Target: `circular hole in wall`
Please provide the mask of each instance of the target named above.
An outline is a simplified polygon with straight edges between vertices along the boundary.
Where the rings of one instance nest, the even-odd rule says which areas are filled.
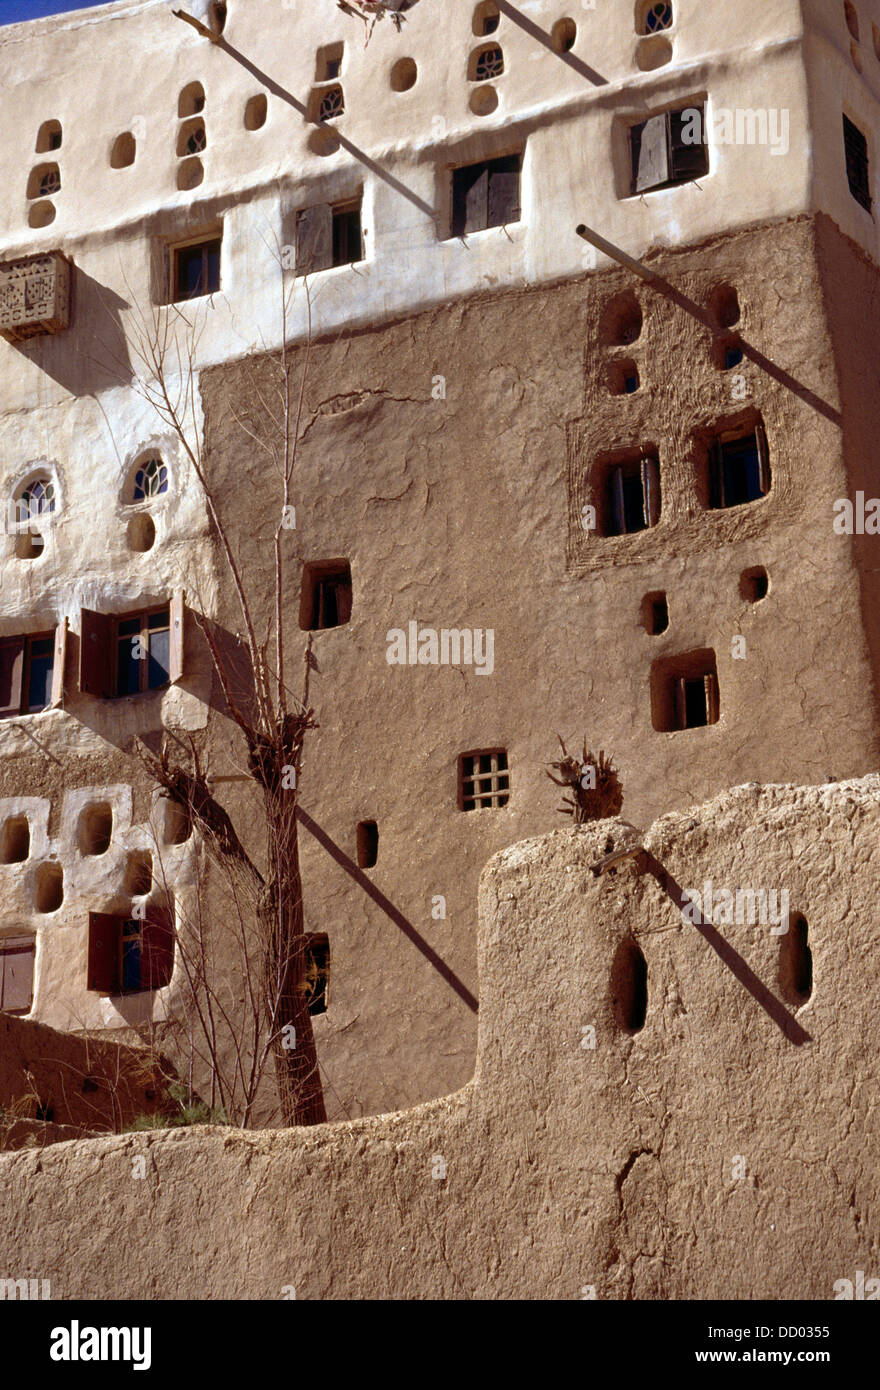
[[[266,124],[268,109],[268,104],[266,95],[261,93],[251,97],[248,101],[245,108],[244,121],[245,128],[249,131],[255,131],[261,129]]]
[[[62,906],[64,896],[63,881],[63,869],[61,865],[55,862],[46,862],[38,866],[35,881],[35,904],[38,911],[42,913],[52,913]]]
[[[600,323],[600,339],[605,346],[627,346],[637,341],[641,335],[643,324],[643,315],[640,303],[634,293],[627,291],[609,302],[603,311]]]
[[[94,803],[84,808],[80,817],[78,833],[79,850],[83,855],[96,856],[106,853],[111,843],[113,826],[113,816],[112,807],[107,803]]]
[[[120,169],[128,167],[134,164],[136,156],[136,140],[132,132],[124,132],[117,137],[112,147],[110,161],[112,169]]]
[[[156,537],[155,523],[148,514],[140,514],[130,519],[128,523],[127,532],[128,545],[131,550],[138,553],[145,553],[153,547]]]
[[[334,154],[340,149],[340,141],[338,135],[330,129],[314,130],[310,135],[307,142],[309,150],[320,157],[326,157]]]
[[[411,58],[402,58],[395,63],[391,70],[390,81],[392,89],[397,92],[403,92],[411,89],[416,83],[418,71],[415,61]]]
[[[0,834],[0,863],[6,864],[23,862],[28,859],[30,851],[30,837],[29,824],[26,816],[13,816],[6,820]]]
[[[469,103],[471,111],[477,116],[487,116],[496,110],[498,105],[498,94],[492,86],[483,86],[472,92]]]
[[[27,560],[37,559],[44,552],[44,541],[41,535],[27,532],[17,536],[15,543],[15,552],[16,558]]]
[[[555,23],[551,32],[551,39],[554,50],[558,53],[570,51],[573,47],[577,37],[577,29],[573,20],[567,17],[559,20]]]
[[[769,577],[765,568],[761,566],[754,566],[742,572],[739,583],[739,592],[741,597],[748,602],[757,603],[766,597],[769,590]]]
[[[40,228],[48,226],[55,220],[56,212],[54,204],[49,199],[32,204],[28,213],[28,223],[31,228]]]
[[[195,156],[184,160],[178,167],[177,182],[178,190],[187,191],[195,188],[201,184],[204,178],[204,169],[201,160]]]
[[[636,51],[636,63],[641,71],[652,71],[670,62],[673,55],[672,43],[664,37],[656,36],[642,40],[638,45]]]

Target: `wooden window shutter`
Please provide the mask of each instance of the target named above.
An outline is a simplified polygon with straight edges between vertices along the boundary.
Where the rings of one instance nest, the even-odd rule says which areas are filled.
[[[664,113],[632,128],[631,133],[634,192],[641,192],[667,183],[670,173],[670,167],[668,143],[668,116]]]
[[[626,533],[626,518],[625,509],[623,467],[618,466],[612,470],[609,480],[609,491],[612,527],[610,534],[622,535]]]
[[[16,637],[0,640],[0,717],[19,713],[21,709],[25,643],[25,639]]]
[[[79,686],[81,692],[104,698],[112,698],[115,647],[114,638],[114,620],[111,616],[83,608],[80,611],[80,631]]]
[[[684,730],[687,726],[687,709],[686,678],[678,678],[675,682],[675,710],[676,720],[675,727],[680,730]]]
[[[68,620],[66,618],[56,626],[51,689],[50,708],[57,708],[63,706],[64,692],[64,683],[67,643]]]
[[[170,982],[173,969],[174,945],[173,924],[171,914],[164,908],[148,907],[148,915],[143,924],[141,964],[141,986],[148,989],[164,988]]]
[[[326,269],[333,265],[333,213],[330,204],[322,204],[301,211],[297,216],[296,231],[296,273],[301,276]]]
[[[491,227],[500,226],[519,221],[521,216],[520,193],[521,156],[517,155],[511,157],[494,161],[489,165],[488,190],[488,212],[487,225]]]
[[[765,429],[763,423],[759,422],[756,427],[755,433],[758,458],[759,484],[762,495],[769,493],[771,485],[771,473],[769,461],[769,453]]]
[[[465,222],[464,231],[468,233],[485,229],[488,225],[489,175],[488,165],[483,165],[472,171],[475,175],[469,182],[465,195]]]
[[[659,470],[657,460],[651,457],[646,457],[641,460],[641,476],[643,495],[643,511],[645,526],[650,527],[657,525],[660,516],[661,506]]]
[[[709,674],[704,677],[704,683],[706,703],[706,724],[712,724],[718,721],[719,715],[718,684],[714,674]]]
[[[23,1014],[29,1012],[33,1001],[33,983],[35,952],[35,938],[31,935],[3,939],[0,943],[0,1009],[10,1013]]]
[[[87,989],[102,994],[118,993],[119,989],[120,948],[122,919],[118,915],[89,912],[89,936]]]
[[[183,591],[175,591],[170,606],[170,643],[169,666],[169,681],[172,685],[183,678],[185,667],[185,647],[184,643],[185,625],[185,595]]]

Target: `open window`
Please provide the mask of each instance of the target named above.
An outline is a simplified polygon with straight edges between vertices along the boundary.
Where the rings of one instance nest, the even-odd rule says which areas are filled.
[[[716,656],[710,648],[659,659],[651,667],[651,689],[652,723],[655,730],[666,732],[681,731],[715,724],[719,718],[719,694]]]
[[[0,639],[0,718],[37,713],[61,706],[63,699],[63,686],[67,627],[66,620],[53,632]]]
[[[847,178],[851,195],[870,213],[872,206],[870,187],[868,143],[864,133],[844,114],[843,122],[844,146]]]
[[[631,534],[657,525],[660,518],[661,506],[659,461],[655,456],[646,454],[605,465],[604,480],[600,477],[602,535],[609,536]]]
[[[709,442],[709,507],[715,509],[724,509],[747,504],[759,500],[770,492],[771,484],[771,473],[766,435],[763,424],[759,423],[747,433],[737,432],[724,433]]]
[[[629,128],[632,177],[631,193],[641,193],[693,180],[709,173],[708,147],[704,140],[705,124],[705,105],[701,102],[656,115]]]
[[[170,297],[173,303],[218,293],[221,286],[221,263],[222,235],[215,235],[177,244],[169,248]]]
[[[306,965],[303,986],[307,997],[309,1014],[313,1016],[326,1012],[329,1004],[329,984],[330,962],[329,940],[326,934],[306,934]]]
[[[0,937],[0,1011],[17,1015],[24,1015],[30,1012],[33,1001],[33,988],[35,953],[35,936],[31,934],[20,934]]]
[[[81,627],[79,685],[82,692],[102,698],[116,698],[162,689],[181,680],[184,672],[185,603],[183,592],[177,592],[169,604],[123,615],[105,614],[81,608]]]
[[[300,627],[304,630],[322,630],[344,625],[350,621],[352,609],[352,583],[350,563],[346,560],[341,559],[305,564],[303,571],[300,617]]]
[[[318,205],[298,212],[296,224],[296,274],[300,276],[331,268],[354,263],[363,259],[362,198],[358,197],[341,203]]]
[[[519,221],[521,217],[521,176],[523,156],[522,152],[454,169],[452,173],[452,218],[451,235],[460,236],[493,227],[498,227]]]
[[[148,905],[144,918],[95,912],[89,914],[88,976],[87,987],[90,991],[105,995],[128,994],[163,988],[171,981],[174,957],[174,926],[171,912],[155,905]]]

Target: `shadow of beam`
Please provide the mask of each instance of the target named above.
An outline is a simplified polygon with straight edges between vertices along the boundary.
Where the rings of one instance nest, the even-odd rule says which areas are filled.
[[[379,907],[416,947],[462,1000],[474,1013],[478,1013],[478,1001],[459,978],[425,940],[412,924],[339,847],[307,812],[298,806],[296,815],[301,824]]]
[[[693,925],[732,973],[780,1029],[788,1040],[798,1046],[813,1040],[804,1029],[781,1001],[776,998],[714,925],[705,921]],[[688,901],[680,885],[655,857],[646,849],[645,862],[649,871],[680,912]]]
[[[299,100],[223,38],[215,40],[216,47],[227,53],[274,95],[294,108],[310,126],[317,130],[332,130],[332,135],[346,151],[403,197],[436,222],[437,213],[435,209],[375,161],[336,128],[323,126],[309,120],[307,106]]]
[[[498,0],[499,11],[573,70],[596,86],[608,85],[608,80],[573,54],[556,48],[550,35],[525,16],[507,0]]]
[[[661,275],[628,254],[590,227],[580,224],[576,229],[577,235],[637,275],[648,284],[697,320],[716,337],[722,337],[736,343],[747,357],[769,375],[838,427],[843,426],[841,413],[736,333],[721,329],[706,309],[680,291]]]

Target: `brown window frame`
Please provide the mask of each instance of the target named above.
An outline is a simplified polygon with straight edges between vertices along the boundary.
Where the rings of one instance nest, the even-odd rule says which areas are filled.
[[[10,691],[10,704],[0,709],[0,719],[39,715],[61,705],[63,700],[63,685],[66,644],[67,625],[66,620],[53,630],[4,637],[0,639],[0,665],[4,664],[2,653],[19,650],[21,659],[17,670],[13,664],[10,678],[12,688],[17,688],[17,705],[13,708],[12,689]],[[29,693],[33,644],[40,641],[50,641],[54,642],[52,668],[52,676],[49,705],[31,709],[28,702]]]
[[[79,688],[82,693],[105,699],[122,699],[156,695],[183,679],[185,657],[184,638],[186,605],[184,591],[176,591],[167,602],[116,614],[108,614],[85,609],[80,610],[80,649]],[[118,688],[118,655],[121,624],[138,620],[141,624],[139,632],[124,634],[126,640],[147,638],[137,691],[120,692]],[[149,618],[168,612],[169,670],[168,679],[160,685],[149,686]]]
[[[206,298],[222,291],[222,281],[223,227],[211,232],[179,241],[168,243],[168,295],[170,303],[187,303],[196,299]],[[202,247],[202,260],[203,282],[207,282],[207,255],[209,248],[216,244],[218,248],[218,274],[216,288],[202,288],[199,294],[180,295],[179,270],[179,254],[195,247]]]
[[[173,975],[176,942],[173,914],[160,908],[148,906],[146,915],[142,918],[123,913],[89,912],[88,960],[87,991],[109,996],[142,994],[169,987]],[[125,941],[139,937],[138,984],[125,984]],[[154,969],[158,978],[150,979]]]
[[[23,932],[0,938],[0,1010],[12,1016],[23,1017],[30,1013],[33,1007],[36,941],[36,934]],[[26,1008],[7,1008],[5,1002],[7,991],[5,962],[7,957],[30,954],[31,962],[30,991],[30,1001]]]
[[[510,802],[510,768],[507,748],[502,747],[473,750],[460,754],[458,761],[458,808],[463,812],[486,809],[504,809]],[[481,770],[477,760],[488,757],[491,761],[490,769]],[[503,759],[503,766],[499,766],[499,759]],[[484,789],[484,784],[488,784],[488,789]],[[469,763],[470,770],[465,769]]]

